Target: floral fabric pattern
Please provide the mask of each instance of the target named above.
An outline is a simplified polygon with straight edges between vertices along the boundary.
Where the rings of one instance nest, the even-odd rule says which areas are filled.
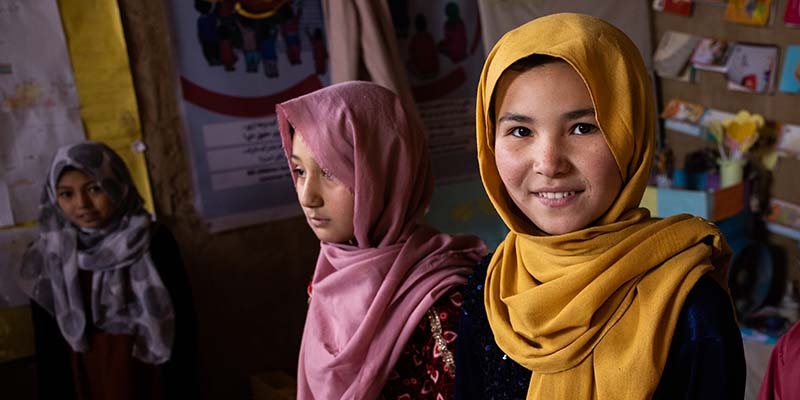
[[[455,374],[451,373],[454,369],[448,366],[437,345],[431,326],[431,322],[428,317],[423,317],[420,321],[390,375],[381,395],[381,399],[392,400],[440,400],[453,398],[454,390]],[[441,324],[441,334],[447,344],[447,349],[455,355],[458,324],[463,298],[460,288],[451,291],[440,298],[432,307],[438,317]]]

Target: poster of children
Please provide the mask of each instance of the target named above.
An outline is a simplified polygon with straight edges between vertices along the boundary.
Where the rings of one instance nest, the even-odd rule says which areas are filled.
[[[274,113],[276,104],[328,85],[330,81],[323,12],[320,0],[171,0],[171,12],[180,76],[180,83],[187,138],[190,150],[198,212],[204,217],[212,232],[287,217],[299,213],[289,175],[282,152]]]
[[[429,133],[429,140],[434,172],[438,182],[455,181],[474,178],[478,174],[475,164],[474,103],[475,91],[485,55],[483,45],[477,1],[429,0],[388,0],[401,58],[405,64],[413,95]]]

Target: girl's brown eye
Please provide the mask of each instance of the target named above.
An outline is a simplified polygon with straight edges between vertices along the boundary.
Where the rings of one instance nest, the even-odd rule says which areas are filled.
[[[517,137],[527,137],[531,135],[532,133],[530,129],[522,127],[517,127],[511,130],[511,135]]]
[[[593,125],[588,123],[579,123],[574,126],[572,130],[573,133],[578,135],[589,134],[594,132],[596,128],[597,127]]]

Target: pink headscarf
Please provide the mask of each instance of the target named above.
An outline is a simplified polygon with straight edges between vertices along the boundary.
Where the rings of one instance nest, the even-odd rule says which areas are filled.
[[[331,86],[278,105],[277,113],[282,142],[287,158],[291,156],[292,141],[290,125],[301,134],[319,164],[354,193],[354,229],[357,246],[322,242],[321,249],[312,283],[313,291],[302,340],[298,371],[298,399],[366,399],[377,398],[413,330],[433,303],[450,288],[466,282],[466,276],[487,249],[477,237],[447,235],[419,222],[431,199],[433,183],[425,134],[418,120],[408,117],[398,97],[387,89],[369,82],[348,82]]]

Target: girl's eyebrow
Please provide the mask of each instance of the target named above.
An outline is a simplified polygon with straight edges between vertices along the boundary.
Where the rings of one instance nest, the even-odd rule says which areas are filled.
[[[499,117],[497,124],[501,124],[505,122],[526,123],[530,123],[535,122],[536,119],[525,115],[512,112],[508,112]],[[573,120],[582,118],[588,116],[595,116],[595,108],[586,108],[567,112],[563,116],[563,120]]]
[[[535,119],[525,115],[511,112],[508,112],[503,114],[499,119],[498,117],[497,125],[501,124],[505,122],[530,123],[536,120]]]
[[[567,120],[572,120],[582,118],[588,116],[595,116],[595,108],[587,108],[585,109],[581,109],[572,111],[565,113],[564,118]]]
[[[99,182],[89,180],[91,181],[88,181],[79,187],[82,189],[92,185],[96,185],[100,186]],[[74,187],[63,185],[57,185],[55,190],[72,190],[73,188]]]

